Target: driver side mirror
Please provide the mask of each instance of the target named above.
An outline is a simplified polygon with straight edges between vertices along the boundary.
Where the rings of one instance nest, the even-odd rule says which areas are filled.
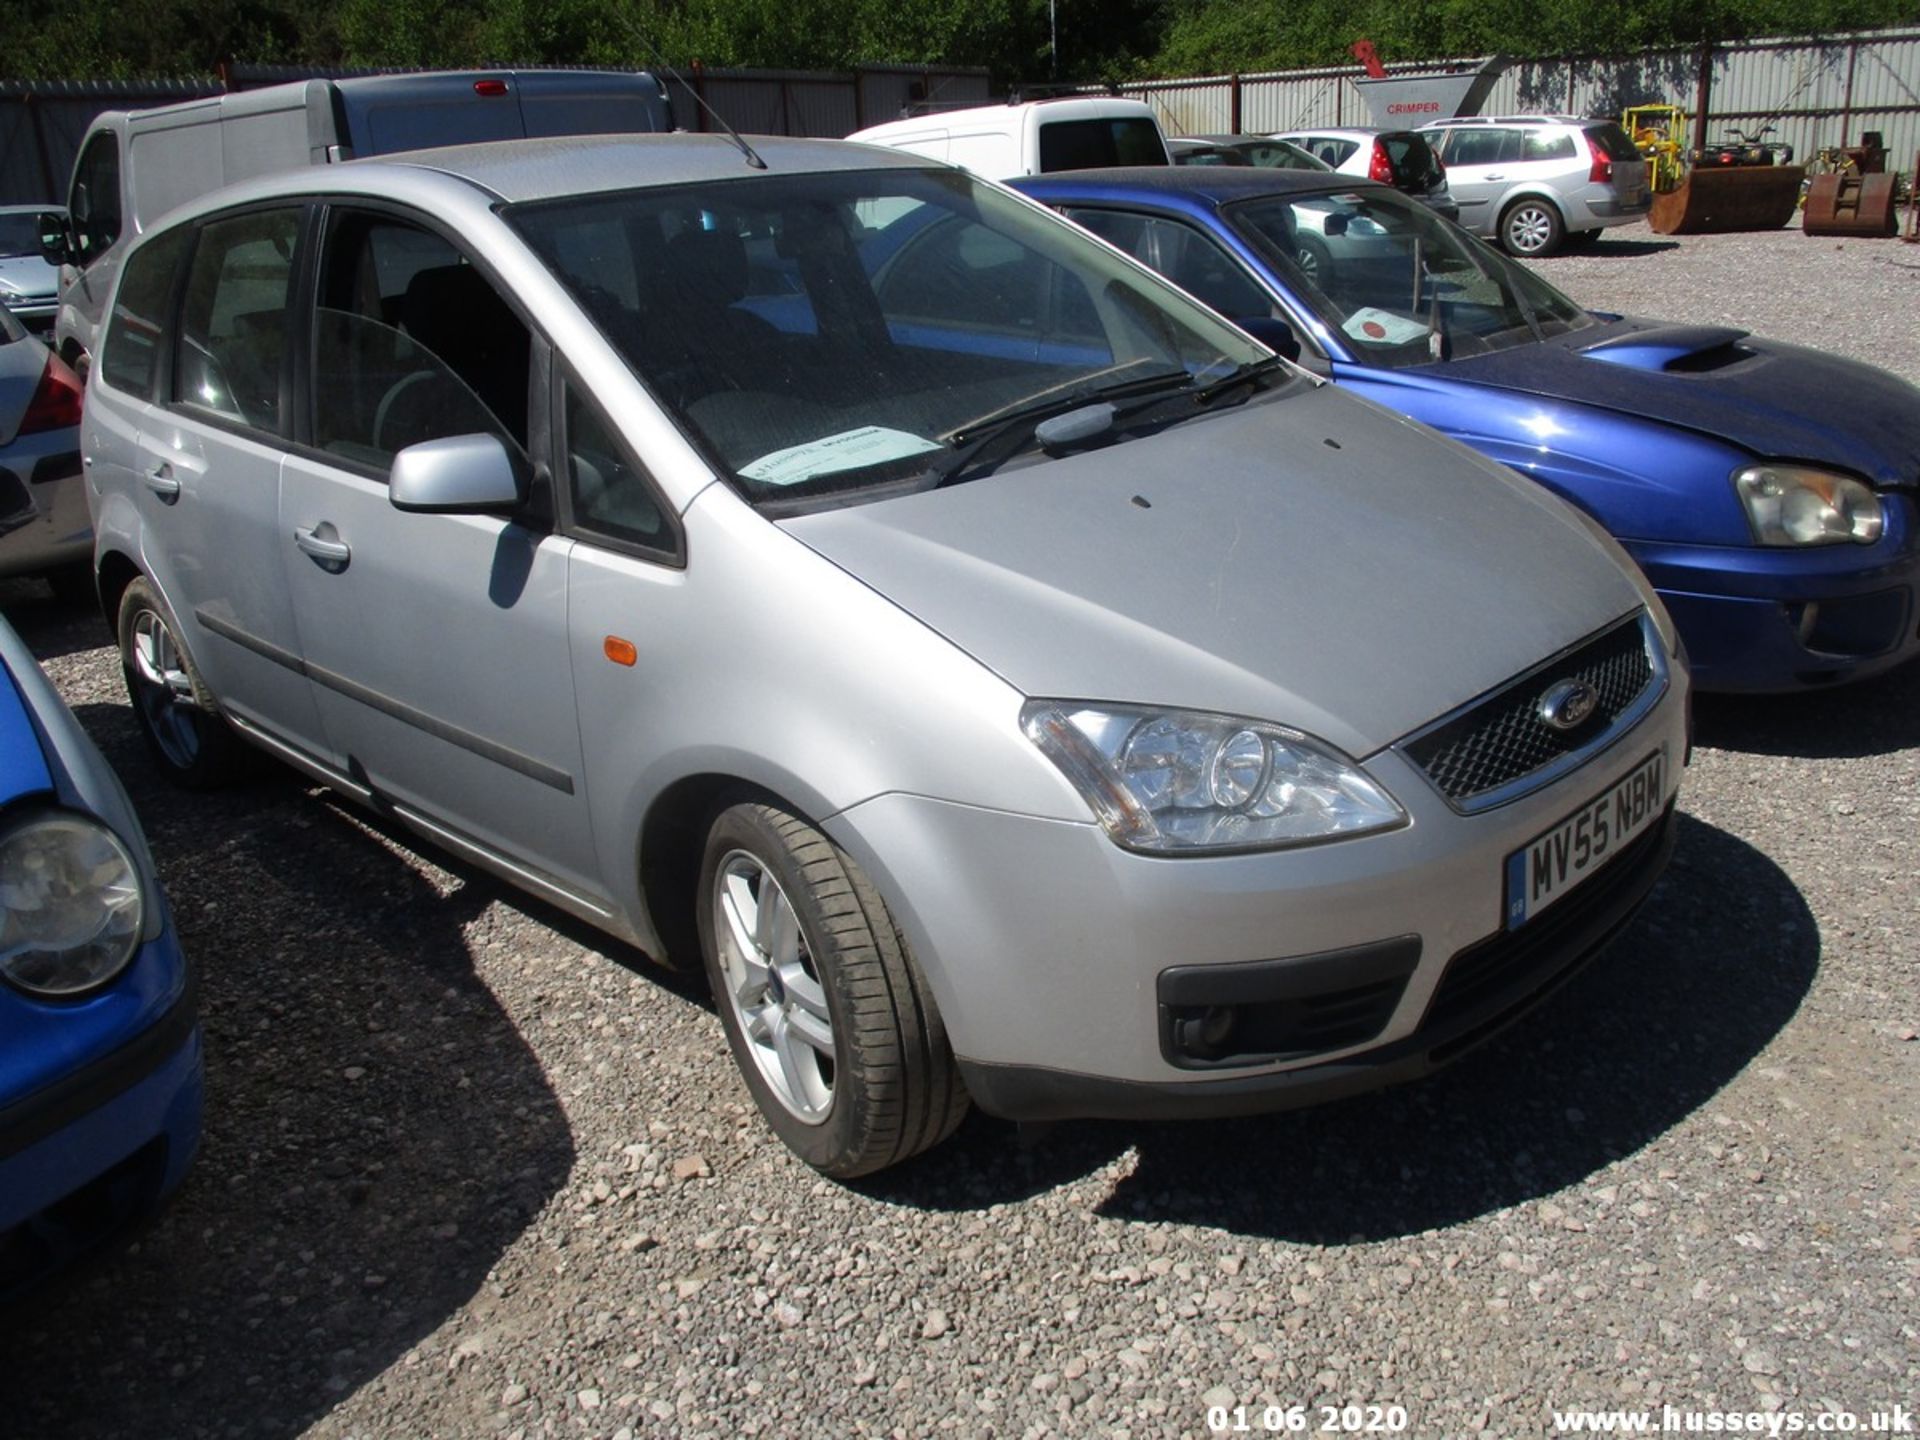
[[[425,441],[402,449],[393,458],[389,479],[389,500],[396,509],[416,513],[493,513],[516,510],[527,501],[527,479],[499,437],[489,434],[468,434]]]
[[[37,237],[40,253],[50,264],[61,265],[72,263],[72,249],[65,217],[59,212],[48,211],[39,213],[37,217]]]

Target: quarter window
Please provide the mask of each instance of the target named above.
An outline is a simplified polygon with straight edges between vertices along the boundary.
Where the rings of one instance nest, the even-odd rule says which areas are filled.
[[[1524,141],[1523,160],[1530,161],[1570,159],[1576,154],[1572,134],[1563,132],[1529,131],[1525,134]]]
[[[190,268],[175,362],[173,396],[177,402],[214,413],[270,433],[281,433],[285,344],[294,252],[302,215],[298,209],[253,212],[208,223],[201,231]]]
[[[428,440],[472,433],[492,433],[524,456],[527,440],[530,334],[489,280],[448,241],[433,232],[389,218],[348,212],[333,217],[323,257],[314,346],[313,389],[316,444],[338,456],[384,470],[399,449]]]
[[[127,262],[109,321],[99,361],[102,379],[115,388],[148,401],[152,398],[169,305],[180,261],[193,234],[183,229],[165,233],[134,251]]]
[[[573,523],[583,530],[671,557],[677,549],[664,507],[646,474],[629,457],[627,450],[598,411],[570,384],[565,393],[566,464]]]

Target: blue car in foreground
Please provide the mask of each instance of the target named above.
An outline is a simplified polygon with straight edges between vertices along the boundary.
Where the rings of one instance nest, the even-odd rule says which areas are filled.
[[[0,620],[0,969],[0,1301],[18,1293],[54,1269],[109,1239],[171,1192],[182,1179],[198,1145],[202,1101],[201,1046],[193,987],[137,819],[116,777],[11,628]]]
[[[1086,171],[1018,179],[1014,187],[1071,217],[1269,340],[1290,326],[1307,365],[1365,396],[1423,422],[1536,479],[1601,522],[1647,573],[1679,625],[1700,689],[1787,692],[1855,679],[1892,667],[1920,650],[1920,533],[1920,389],[1873,367],[1717,326],[1678,325],[1585,311],[1532,272],[1385,186],[1303,171],[1172,168]],[[1499,564],[1501,536],[1488,534],[1488,564]]]

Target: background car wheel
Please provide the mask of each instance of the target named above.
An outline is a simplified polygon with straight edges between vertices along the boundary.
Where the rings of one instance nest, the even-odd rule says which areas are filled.
[[[1318,289],[1324,287],[1330,277],[1331,267],[1331,255],[1325,243],[1313,236],[1295,235],[1296,263],[1303,278]]]
[[[1558,210],[1548,201],[1524,197],[1509,206],[1502,216],[1499,233],[1503,248],[1516,257],[1533,258],[1550,255],[1560,247],[1564,236],[1564,224]]]
[[[210,788],[233,780],[245,772],[248,752],[224,721],[179,638],[177,624],[167,608],[144,578],[135,578],[122,595],[117,626],[123,669],[130,698],[144,736],[170,778],[191,788]]]
[[[841,1179],[873,1172],[925,1150],[949,1135],[966,1113],[967,1101],[933,999],[881,897],[852,860],[809,824],[769,804],[736,804],[718,814],[709,834],[698,887],[700,936],[706,969],[733,1054],[762,1113],[782,1140],[814,1169]]]

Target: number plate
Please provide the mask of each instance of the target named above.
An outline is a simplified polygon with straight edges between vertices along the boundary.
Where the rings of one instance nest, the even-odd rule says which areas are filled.
[[[1506,858],[1506,929],[1520,927],[1572,891],[1580,882],[1653,824],[1662,813],[1665,791],[1666,757],[1664,749],[1649,756],[1618,784]]]

